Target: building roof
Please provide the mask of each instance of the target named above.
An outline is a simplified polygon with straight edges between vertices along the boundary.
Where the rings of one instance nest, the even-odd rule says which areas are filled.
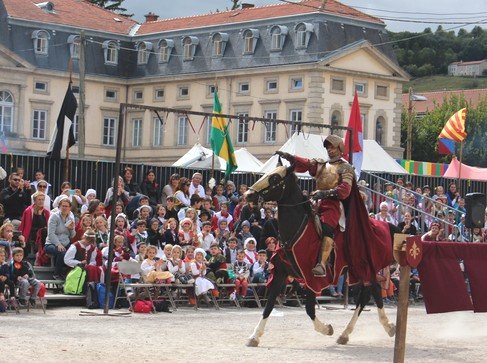
[[[416,113],[425,113],[434,110],[436,106],[443,104],[444,100],[448,100],[453,96],[462,96],[474,107],[476,107],[480,101],[482,99],[487,96],[487,89],[469,89],[465,90],[439,91],[416,93],[427,98],[427,101],[413,101],[413,108]],[[402,97],[403,108],[408,106],[408,93],[404,93]]]
[[[86,0],[49,0],[54,6],[54,11],[50,12],[42,9],[36,5],[42,3],[42,0],[33,1],[31,0],[3,0],[4,5],[8,14],[8,18],[35,21],[46,23],[65,25],[84,29],[88,29],[119,34],[129,35],[130,31],[137,23],[133,20],[120,15],[95,5]]]
[[[288,3],[284,2],[264,6],[233,10],[193,16],[168,19],[164,19],[143,23],[137,33],[137,35],[151,34],[160,32],[204,27],[211,26],[244,22],[296,15],[316,13],[331,14],[336,16],[380,24],[384,24],[380,19],[366,14],[343,4],[335,0],[327,0],[324,9],[320,8],[323,4],[323,0],[303,0],[299,3]]]
[[[465,65],[463,66],[479,64],[486,62],[487,60],[483,59],[485,60],[472,61],[464,62],[463,61],[455,62],[450,63],[450,65]]]

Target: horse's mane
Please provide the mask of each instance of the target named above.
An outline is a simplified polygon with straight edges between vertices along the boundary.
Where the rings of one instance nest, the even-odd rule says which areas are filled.
[[[302,202],[309,201],[309,198],[305,197],[302,193],[303,190],[302,189],[298,181],[298,177],[296,175],[294,171],[292,174],[293,182],[296,184],[297,188],[302,196],[301,200]],[[305,207],[305,212],[310,216],[312,215],[313,211],[312,206],[311,208],[311,203],[303,203],[304,209]]]

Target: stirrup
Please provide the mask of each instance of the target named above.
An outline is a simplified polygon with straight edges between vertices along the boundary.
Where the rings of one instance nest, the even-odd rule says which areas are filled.
[[[326,271],[325,267],[322,266],[321,263],[318,263],[312,270],[313,275],[316,277],[325,277],[326,275]]]

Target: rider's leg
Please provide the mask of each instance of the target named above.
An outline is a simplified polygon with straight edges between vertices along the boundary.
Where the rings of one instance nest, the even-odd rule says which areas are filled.
[[[321,244],[321,248],[318,262],[312,271],[315,276],[326,276],[326,264],[333,249],[334,245],[334,239],[333,228],[329,225],[325,223],[322,223],[322,236],[323,236]]]

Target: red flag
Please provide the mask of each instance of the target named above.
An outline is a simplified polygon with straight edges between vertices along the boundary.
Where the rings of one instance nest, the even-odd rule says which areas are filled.
[[[357,91],[355,94],[351,110],[350,119],[349,117],[348,127],[353,129],[353,153],[360,152],[362,151],[362,144],[363,136],[362,123],[359,105]],[[350,133],[346,131],[345,144],[345,150],[344,155],[348,160],[348,156],[350,141]]]
[[[466,138],[467,134],[465,130],[466,108],[463,108],[454,114],[447,122],[441,132],[438,138],[442,138],[452,140],[456,142],[461,142]]]

